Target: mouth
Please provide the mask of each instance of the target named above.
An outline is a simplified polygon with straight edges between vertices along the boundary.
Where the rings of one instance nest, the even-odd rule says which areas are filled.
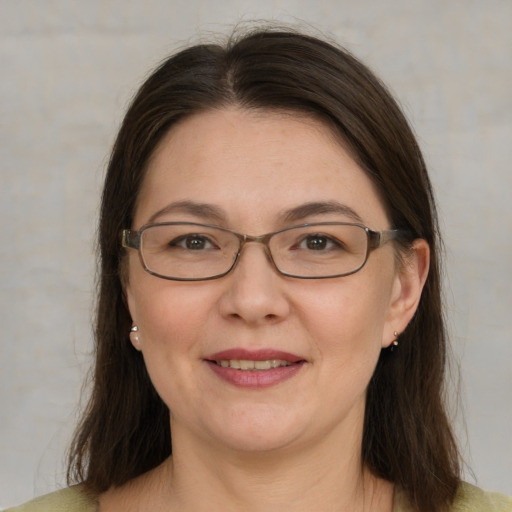
[[[228,360],[224,359],[217,361],[211,361],[220,366],[226,368],[231,368],[243,371],[263,371],[277,368],[290,366],[297,363],[293,363],[283,360],[276,359],[260,360],[242,360],[232,359]]]
[[[204,360],[217,376],[229,383],[238,387],[257,389],[272,386],[289,379],[295,375],[304,367],[306,360],[296,355],[280,351],[263,349],[257,350],[234,349],[216,353]]]

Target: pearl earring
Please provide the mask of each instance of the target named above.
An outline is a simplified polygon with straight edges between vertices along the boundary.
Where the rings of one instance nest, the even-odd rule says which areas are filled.
[[[132,343],[137,350],[140,350],[140,341],[138,333],[139,329],[137,325],[133,325],[130,330],[130,334],[129,336]]]
[[[398,338],[399,334],[397,331],[394,331],[393,334],[395,338],[392,342],[391,346],[390,351],[393,352],[396,346],[397,347],[399,344],[399,342],[397,338]]]

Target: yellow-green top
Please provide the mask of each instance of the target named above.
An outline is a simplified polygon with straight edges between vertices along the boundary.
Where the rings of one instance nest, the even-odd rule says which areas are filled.
[[[80,486],[73,486],[56,492],[39,497],[25,504],[5,510],[5,512],[98,512],[96,500],[83,492]],[[512,512],[512,498],[498,493],[487,492],[470,484],[463,483],[450,512]],[[393,512],[411,512],[411,508],[404,494],[398,490],[395,496]]]

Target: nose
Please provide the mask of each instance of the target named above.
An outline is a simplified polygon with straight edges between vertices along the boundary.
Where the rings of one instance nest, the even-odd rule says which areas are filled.
[[[242,320],[249,324],[265,324],[278,322],[285,318],[290,312],[290,305],[284,289],[285,279],[275,268],[271,262],[264,246],[259,243],[249,243],[243,247],[236,266],[231,273],[226,276],[226,288],[220,300],[220,310],[222,315],[227,318],[234,318]]]

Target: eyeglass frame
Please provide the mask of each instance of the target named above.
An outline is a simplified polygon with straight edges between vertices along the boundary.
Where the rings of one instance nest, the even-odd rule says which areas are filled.
[[[289,226],[263,235],[256,236],[240,233],[234,230],[220,226],[193,222],[163,222],[159,223],[147,223],[137,230],[123,229],[121,233],[121,247],[134,249],[138,251],[140,261],[145,271],[152,275],[163,279],[177,281],[204,281],[217,279],[226,276],[235,268],[240,258],[241,253],[245,245],[250,242],[264,244],[266,254],[276,271],[283,276],[299,279],[325,279],[349,276],[361,270],[366,264],[370,254],[390,241],[408,237],[408,231],[401,229],[392,229],[377,231],[373,230],[361,223],[339,222],[323,222],[307,223]],[[171,225],[189,225],[221,230],[235,235],[239,242],[239,246],[231,266],[227,271],[213,276],[197,278],[187,278],[166,276],[158,273],[148,268],[141,251],[142,232],[152,227],[159,226],[169,226]],[[292,229],[320,226],[327,226],[330,225],[343,225],[360,227],[367,235],[367,250],[362,264],[356,269],[346,273],[324,276],[301,276],[283,272],[277,265],[273,257],[269,244],[270,240],[273,236]]]

